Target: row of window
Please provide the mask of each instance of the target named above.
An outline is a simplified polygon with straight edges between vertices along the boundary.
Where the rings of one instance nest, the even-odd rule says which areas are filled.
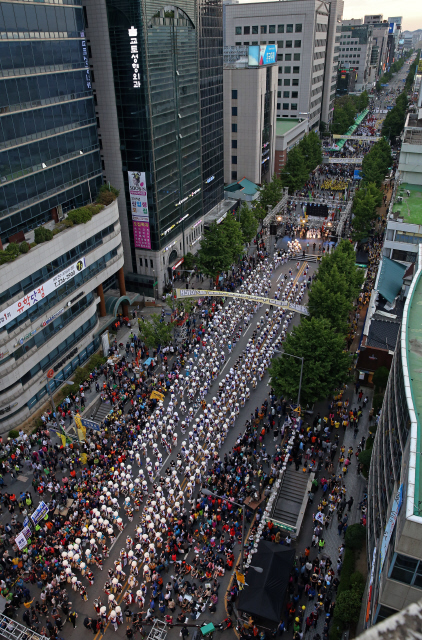
[[[75,37],[80,37],[80,33],[84,31],[82,11],[82,7],[67,7],[36,5],[34,3],[26,5],[19,3],[3,2],[0,6],[0,21],[3,38],[6,33],[9,37],[13,37],[14,32],[21,32],[34,33],[35,38],[35,32],[49,32],[54,33],[65,32]]]
[[[303,45],[301,40],[287,40],[285,41],[277,41],[277,49],[278,48],[299,48]],[[252,42],[246,41],[243,42],[243,46],[247,46],[251,45],[253,46],[271,44],[275,45],[276,41],[264,41],[253,41]],[[235,46],[242,46],[242,42],[235,42]]]
[[[294,33],[292,32],[301,33],[302,31],[302,23],[294,24],[288,24],[286,25],[282,24],[278,24],[276,32],[276,25],[269,25],[267,28],[267,25],[243,26],[243,35],[255,34],[262,33],[260,34],[283,33]],[[235,26],[235,35],[242,35],[242,26]]]
[[[341,59],[348,58],[360,58],[360,54],[341,54]]]
[[[277,62],[287,61],[291,61],[292,59],[292,54],[288,53],[282,54],[284,53],[278,53],[277,56]],[[301,53],[294,53],[293,56],[293,61],[300,61],[301,57]]]
[[[0,69],[3,71],[46,66],[53,65],[69,65],[76,62],[78,66],[83,66],[83,62],[82,45],[80,40],[70,40],[65,44],[61,41],[43,40],[45,41],[11,42],[0,42]]]
[[[76,356],[60,371],[56,374],[54,380],[50,381],[50,389],[54,390],[62,384],[63,380],[65,380],[80,366],[85,363],[88,358],[100,347],[100,340],[97,336],[87,347]],[[35,395],[27,403],[28,408],[31,408],[47,395],[48,391],[47,386],[45,386]]]
[[[298,98],[298,92],[296,91],[291,91],[293,92],[287,91],[282,91],[284,92],[278,91],[277,94],[277,98],[282,98],[280,97],[287,98]]]
[[[422,588],[422,561],[411,557],[400,554],[396,554],[390,567],[389,576],[392,579],[415,587]]]
[[[113,224],[106,227],[86,240],[26,277],[11,287],[3,291],[0,295],[0,306],[4,305],[7,301],[19,294],[25,295],[32,291],[91,251],[102,243],[104,238],[114,232],[115,225]],[[32,309],[22,313],[19,320],[26,321],[29,316],[33,319],[32,313],[34,309],[38,308],[49,300],[49,295]],[[15,320],[6,325],[9,332],[22,322],[14,324]]]
[[[298,109],[298,104],[296,103],[284,103],[283,102],[282,107],[280,103],[277,103],[277,110],[279,110],[282,108],[283,110],[288,110],[297,111]]]
[[[278,86],[299,86],[299,79],[296,78],[291,80],[289,78],[285,78],[282,80],[283,79],[278,79]]]
[[[342,48],[341,51],[361,51],[361,47],[355,47],[353,48]]]
[[[3,389],[1,393],[10,392],[12,388],[20,384],[23,386],[26,384],[41,371],[46,371],[50,368],[67,352],[83,338],[97,323],[97,313],[95,312],[93,316],[71,334],[46,356],[41,361],[37,363],[28,371],[15,383],[6,388]]]
[[[298,66],[293,66],[293,69],[291,66],[283,66],[285,67],[279,66],[278,69],[278,73],[280,74],[284,72],[286,74],[294,73],[295,74],[299,74],[300,72],[300,67]]]
[[[22,356],[35,346],[39,348],[49,340],[57,333],[67,325],[93,302],[94,297],[91,291],[88,295],[75,302],[73,305],[49,324],[41,331],[37,332],[34,336],[21,345],[12,355],[15,361],[19,360]]]

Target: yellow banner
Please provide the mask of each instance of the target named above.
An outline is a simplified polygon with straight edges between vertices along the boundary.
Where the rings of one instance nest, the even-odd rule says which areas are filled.
[[[245,583],[245,578],[244,574],[240,573],[241,572],[236,571],[236,578],[238,582],[238,583],[243,584]]]
[[[81,429],[77,429],[78,434],[78,438],[80,442],[81,442],[85,441],[86,437],[86,430],[84,427]]]
[[[153,391],[150,396],[150,399],[156,399],[160,401],[163,401],[165,397],[165,396],[157,391]]]
[[[61,439],[62,445],[64,448],[66,445],[66,436],[62,434],[58,434]]]
[[[87,454],[84,452],[82,452],[80,458],[81,456],[81,460],[82,464],[87,464]]]
[[[77,429],[82,429],[83,427],[80,415],[78,414],[77,413],[74,417],[74,420],[77,427]]]
[[[284,308],[305,315],[310,315],[306,307],[302,305],[298,305],[284,301],[282,301],[254,295],[212,290],[176,289],[176,298],[181,299],[191,297],[206,297],[210,296],[226,298],[237,298],[249,301],[253,301]]]

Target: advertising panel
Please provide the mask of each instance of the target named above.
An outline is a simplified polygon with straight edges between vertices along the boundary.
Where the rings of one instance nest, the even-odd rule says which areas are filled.
[[[151,249],[149,218],[146,181],[145,172],[135,172],[129,171],[128,174],[131,209],[135,246],[137,248]]]
[[[418,74],[422,74],[422,60],[419,60],[418,64],[417,71]]]
[[[256,45],[252,46],[249,46],[248,61],[249,66],[261,66],[269,64],[274,64],[277,59],[277,50],[276,45]]]
[[[274,299],[270,299],[262,296],[258,296],[247,294],[236,293],[211,290],[176,289],[176,298],[199,297],[204,298],[209,296],[237,298],[245,300],[258,302],[279,307],[286,307],[286,308],[297,312],[304,315],[309,315],[307,308],[305,306]]]
[[[402,505],[403,499],[403,484],[401,484],[394,499],[389,519],[386,525],[384,533],[381,544],[380,555],[378,580],[380,581],[385,559],[392,534]]]
[[[11,321],[20,316],[20,314],[36,305],[41,300],[71,279],[86,268],[86,263],[85,258],[82,258],[61,272],[47,281],[42,285],[29,292],[22,298],[13,304],[0,314],[0,327],[7,325]]]
[[[390,22],[392,23],[389,23],[389,27],[388,34],[394,34],[396,26],[394,22]]]

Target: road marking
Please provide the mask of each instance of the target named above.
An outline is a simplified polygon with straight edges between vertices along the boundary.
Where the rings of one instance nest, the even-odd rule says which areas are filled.
[[[118,540],[120,536],[123,532],[124,529],[123,528],[115,539],[111,546],[110,545],[110,550],[108,551],[112,551],[111,550],[117,542],[117,540]]]
[[[222,374],[227,365],[231,358],[231,355],[227,360],[224,366],[220,372],[220,376]]]

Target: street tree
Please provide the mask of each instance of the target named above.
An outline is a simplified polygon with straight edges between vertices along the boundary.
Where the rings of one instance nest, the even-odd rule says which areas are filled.
[[[304,358],[301,398],[301,405],[311,404],[328,397],[348,379],[351,362],[351,355],[344,351],[345,345],[344,336],[336,333],[327,319],[323,318],[308,317],[302,319],[299,325],[293,328],[292,332],[288,334],[283,345],[283,350],[287,353]],[[295,358],[282,356],[273,360],[269,370],[271,377],[271,385],[277,394],[286,398],[296,400],[299,387],[301,362]]]
[[[354,196],[352,210],[354,216],[352,222],[353,228],[352,237],[354,241],[360,241],[367,237],[371,233],[373,221],[377,218],[377,208],[382,204],[382,196],[381,192],[375,183],[369,183],[360,188]]]
[[[339,272],[335,263],[328,274],[319,276],[313,284],[309,293],[308,309],[311,317],[328,319],[333,329],[340,334],[345,335],[348,329],[348,319],[353,307],[352,302],[348,295],[349,290],[347,280],[347,276]]]
[[[257,230],[258,222],[254,214],[251,209],[245,201],[236,214],[238,216],[240,224],[243,240],[244,243],[248,243],[255,237]]]
[[[257,220],[262,223],[262,222],[268,213],[268,207],[274,208],[283,197],[283,185],[280,179],[274,174],[270,182],[263,183],[259,192],[259,198],[255,200],[252,206],[252,210]]]
[[[312,172],[322,161],[322,154],[321,143],[319,137],[316,133],[312,131],[303,137],[299,143],[298,147],[304,159],[308,172]]]
[[[141,339],[147,347],[157,349],[160,345],[163,346],[167,345],[171,342],[172,336],[172,326],[164,321],[162,321],[159,314],[152,314],[150,319],[146,321],[143,317],[138,319],[139,333]]]
[[[288,154],[286,163],[280,175],[281,181],[284,187],[288,187],[290,193],[292,194],[303,187],[309,176],[309,174],[305,160],[298,146],[295,146]]]
[[[205,231],[201,242],[201,246],[197,254],[197,263],[200,270],[205,274],[217,280],[220,273],[229,269],[232,264],[232,252],[228,244],[227,235],[223,232],[221,224],[219,226],[214,222]]]
[[[230,266],[238,261],[239,257],[243,254],[244,248],[244,242],[241,225],[236,219],[234,215],[230,212],[228,212],[227,216],[220,225],[224,239],[224,243],[230,256]]]
[[[318,270],[318,279],[328,282],[334,269],[340,274],[345,277],[344,284],[344,293],[349,301],[355,300],[359,294],[361,286],[364,280],[362,270],[357,267],[355,263],[355,253],[353,247],[349,241],[343,239],[331,254],[324,256]]]

